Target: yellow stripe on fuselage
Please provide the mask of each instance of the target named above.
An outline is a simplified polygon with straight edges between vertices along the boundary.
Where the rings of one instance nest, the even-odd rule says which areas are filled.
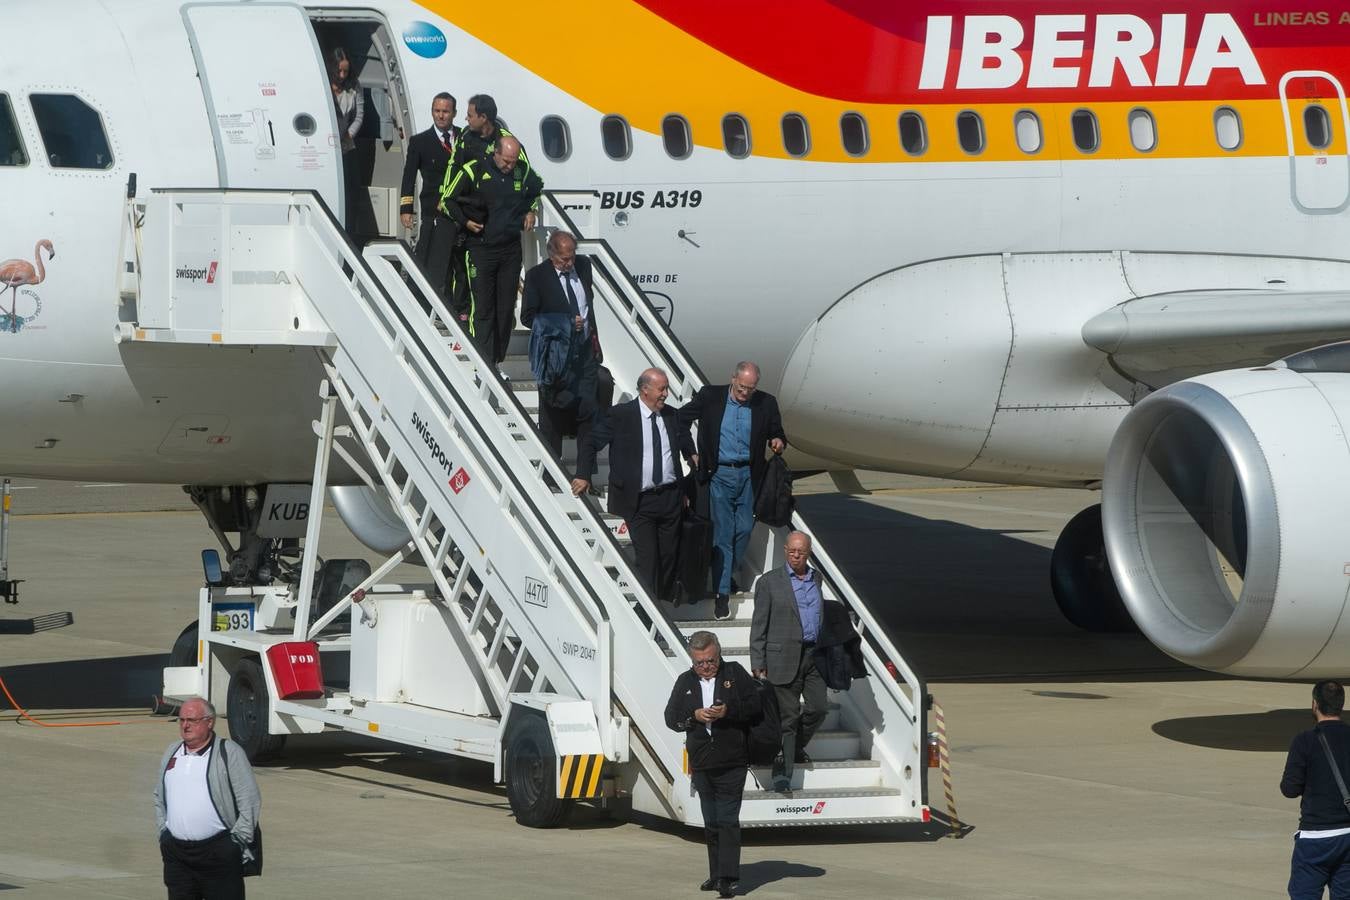
[[[569,29],[611,52],[575,55],[567,41],[557,41],[556,23],[548,17],[503,16],[490,5],[424,0],[427,7],[602,114],[623,115],[634,129],[660,135],[662,118],[673,113],[688,119],[695,145],[722,151],[722,118],[731,112],[744,116],[750,125],[753,157],[791,159],[782,142],[781,119],[787,112],[803,115],[810,125],[811,147],[805,161],[871,163],[1173,158],[1205,158],[1282,156],[1288,153],[1280,100],[1035,103],[899,106],[892,104],[851,104],[797,90],[754,70],[706,44],[633,2],[595,2],[569,12]],[[1102,143],[1094,153],[1082,153],[1073,146],[1069,116],[1081,107],[1097,114]],[[983,117],[987,142],[982,154],[966,154],[957,141],[956,115],[970,109]],[[901,147],[897,119],[905,111],[919,112],[924,118],[930,146],[922,155],[911,155]],[[1149,110],[1157,122],[1158,145],[1148,153],[1131,146],[1126,116],[1136,107]],[[855,157],[844,151],[839,125],[842,114],[856,111],[867,120],[870,144],[867,154]],[[1038,114],[1045,139],[1039,152],[1027,155],[1016,146],[1013,116],[1025,108]],[[1215,136],[1214,113],[1225,104],[1236,110],[1242,119],[1243,144],[1231,152],[1220,149]],[[1339,102],[1334,97],[1324,102],[1332,121],[1334,141],[1324,152],[1333,155],[1347,152]],[[1303,134],[1301,113],[1306,100],[1290,101],[1295,144],[1301,154],[1313,154]]]

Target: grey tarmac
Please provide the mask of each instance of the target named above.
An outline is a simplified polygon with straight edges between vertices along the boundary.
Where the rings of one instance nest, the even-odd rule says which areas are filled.
[[[1077,491],[999,487],[861,473],[868,496],[839,496],[823,476],[799,482],[802,510],[923,675],[947,714],[959,816],[972,828],[964,839],[948,838],[942,825],[746,831],[742,886],[753,897],[1045,898],[1266,898],[1282,895],[1297,810],[1277,789],[1284,751],[1293,732],[1307,726],[1307,686],[1228,679],[1184,668],[1135,635],[1085,635],[1060,620],[1045,574],[1058,528],[1098,495]],[[16,479],[11,575],[26,578],[20,606],[0,609],[0,618],[70,609],[74,626],[31,636],[0,636],[0,673],[19,703],[47,724],[122,721],[113,727],[45,728],[24,720],[0,699],[0,761],[5,813],[0,819],[0,893],[17,898],[163,897],[149,797],[157,755],[175,736],[174,723],[146,712],[165,650],[194,615],[199,553],[212,537],[177,486],[67,485]],[[599,810],[583,809],[564,830],[538,831],[516,826],[488,766],[350,736],[292,737],[281,760],[258,768],[266,843],[266,875],[249,883],[250,897],[698,897],[705,861],[700,833],[663,823],[617,821]],[[324,555],[363,555],[330,513],[325,520]],[[934,771],[929,781],[933,806],[943,809],[941,781]]]

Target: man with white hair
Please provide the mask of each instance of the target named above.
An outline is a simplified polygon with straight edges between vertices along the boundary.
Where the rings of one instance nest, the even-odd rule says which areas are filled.
[[[189,698],[179,709],[179,738],[163,754],[154,791],[154,799],[164,878],[169,900],[233,900],[244,897],[243,865],[254,858],[250,846],[254,840],[261,802],[257,784],[245,751],[237,743],[214,734],[216,715],[213,704],[201,698]]]

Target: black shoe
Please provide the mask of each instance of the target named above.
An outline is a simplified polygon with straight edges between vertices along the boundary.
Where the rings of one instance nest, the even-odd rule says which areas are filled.
[[[720,879],[710,877],[701,883],[699,887],[699,891],[705,891],[710,892],[715,890],[719,890],[720,883]]]
[[[794,763],[799,764],[810,764],[812,761],[809,755],[804,751],[806,750],[798,749],[794,755]]]
[[[738,882],[728,878],[722,878],[718,884],[718,894],[719,898],[730,898],[736,896],[736,889],[739,887]]]
[[[715,600],[715,611],[714,609],[715,618],[721,620],[730,618],[729,601],[729,596],[725,594],[717,594]]]

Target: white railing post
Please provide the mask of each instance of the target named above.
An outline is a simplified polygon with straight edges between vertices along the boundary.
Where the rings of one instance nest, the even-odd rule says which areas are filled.
[[[321,383],[319,394],[323,402],[320,424],[322,433],[317,448],[306,528],[305,545],[303,550],[301,578],[298,590],[296,618],[292,635],[297,641],[306,639],[318,553],[318,546],[327,476],[334,436],[337,397],[328,380],[324,379]]]

